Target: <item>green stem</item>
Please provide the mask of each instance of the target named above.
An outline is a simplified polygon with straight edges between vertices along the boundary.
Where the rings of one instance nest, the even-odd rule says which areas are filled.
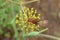
[[[16,40],[20,40],[18,34],[18,30],[15,25],[16,24],[13,24],[14,34],[14,38],[15,36]]]
[[[23,7],[21,2],[20,5],[20,11],[21,17],[20,15],[22,27],[23,28],[22,35],[22,40],[26,40],[25,36],[24,38],[25,30],[25,26],[23,16]]]
[[[40,33],[44,32],[49,29],[47,28],[45,29],[44,29],[38,32]]]
[[[11,22],[13,27],[14,33],[14,37],[16,40],[20,40],[19,36],[18,35],[18,30],[16,26],[16,22],[15,24],[16,21],[15,20],[16,18],[14,10],[14,4],[11,4],[12,13],[13,17],[13,20]]]
[[[23,13],[22,15],[23,9],[21,12],[20,10],[21,17],[20,15],[21,19],[21,22],[23,30],[22,32],[22,36],[23,36],[22,40],[25,40],[24,33],[25,35],[25,25],[23,19]]]
[[[41,34],[38,36],[42,37],[49,38],[57,40],[60,40],[60,38],[55,36],[45,34]]]

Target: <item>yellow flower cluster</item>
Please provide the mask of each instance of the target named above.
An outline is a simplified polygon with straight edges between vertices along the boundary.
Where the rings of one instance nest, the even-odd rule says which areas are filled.
[[[24,28],[25,26],[25,32],[27,33],[35,31],[39,31],[40,29],[40,27],[38,23],[39,23],[40,19],[40,14],[37,14],[37,10],[33,9],[35,8],[29,8],[25,7],[22,9],[24,9],[22,14],[23,16],[23,18],[21,18],[21,13],[19,16],[17,13],[16,18],[16,25],[17,23],[20,27],[20,30],[24,31],[23,30],[23,29],[21,25],[21,20],[19,19],[23,19],[23,23],[25,24]]]

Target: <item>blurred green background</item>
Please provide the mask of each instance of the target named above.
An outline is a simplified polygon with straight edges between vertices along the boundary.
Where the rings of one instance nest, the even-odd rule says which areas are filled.
[[[46,28],[46,27],[48,28],[48,31],[45,32],[45,33],[42,34],[48,34],[49,35],[60,37],[60,0],[38,0],[39,1],[31,2],[30,4],[29,1],[34,1],[34,0],[23,0],[24,2],[28,4],[23,4],[28,7],[27,7],[32,8],[32,7],[35,8],[37,11],[41,13],[41,21],[42,21],[41,26],[42,28]],[[0,34],[3,33],[2,31],[4,29],[4,30],[7,30],[6,27],[9,29],[9,27],[8,26],[10,26],[11,27],[15,25],[16,26],[14,22],[13,19],[15,19],[15,15],[19,13],[19,11],[21,9],[20,6],[14,2],[20,2],[20,0],[0,0],[0,28],[1,30],[0,30]],[[53,40],[53,39],[45,38],[45,37],[37,37],[36,39],[35,37],[32,37],[27,40]],[[13,37],[12,36],[10,40],[14,40],[14,39],[12,39]],[[9,31],[12,32],[13,35],[13,33],[12,30]],[[13,3],[12,1],[14,1]],[[2,38],[1,36],[0,38]],[[4,40],[5,38],[3,39]],[[6,20],[6,19],[8,19]],[[27,2],[28,2],[28,3]],[[13,21],[13,22],[12,21]],[[14,30],[15,30],[15,29]],[[15,31],[16,32],[16,31]]]

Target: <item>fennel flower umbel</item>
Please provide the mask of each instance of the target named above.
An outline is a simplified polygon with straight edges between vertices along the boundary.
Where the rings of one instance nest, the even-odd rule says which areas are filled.
[[[40,29],[39,23],[40,21],[40,14],[37,13],[37,10],[33,9],[35,8],[30,8],[24,7],[23,13],[22,14],[24,15],[18,14],[16,16],[16,25],[18,25],[20,29],[20,31],[24,31],[23,30],[21,22],[21,18],[22,20],[21,16],[23,16],[23,20],[25,27],[24,25],[25,29],[25,33],[27,33],[35,31],[39,31]]]

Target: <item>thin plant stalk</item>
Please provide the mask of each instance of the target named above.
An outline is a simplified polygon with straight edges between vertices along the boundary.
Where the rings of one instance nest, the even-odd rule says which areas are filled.
[[[52,39],[59,40],[60,40],[60,38],[55,36],[45,34],[41,34],[38,36],[48,38]]]

